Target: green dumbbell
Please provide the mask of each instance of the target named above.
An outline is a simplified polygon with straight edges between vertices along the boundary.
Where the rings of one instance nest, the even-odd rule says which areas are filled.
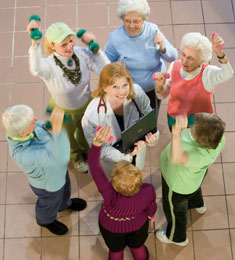
[[[89,50],[93,52],[94,53],[96,53],[99,49],[99,44],[97,42],[91,41],[90,40],[89,46]],[[77,32],[77,36],[78,38],[82,38],[84,34],[86,31],[85,29],[82,29]]]
[[[168,125],[170,126],[174,125],[176,121],[175,118],[172,117],[168,115]],[[194,119],[193,114],[189,114],[191,115],[188,117],[188,126],[190,126],[194,125]]]
[[[50,106],[49,105],[46,109],[45,113],[49,115],[52,113],[53,107]],[[47,129],[51,129],[52,127],[51,123],[52,122],[48,121],[44,124],[44,127]],[[66,123],[69,119],[70,118],[69,114],[64,114],[63,123]]]
[[[40,30],[36,29],[32,29],[31,33],[30,35],[31,39],[36,40],[38,40],[42,38],[42,32]],[[39,21],[40,22],[41,20],[39,16],[37,15],[33,15],[29,18],[29,22],[31,22],[31,20]]]

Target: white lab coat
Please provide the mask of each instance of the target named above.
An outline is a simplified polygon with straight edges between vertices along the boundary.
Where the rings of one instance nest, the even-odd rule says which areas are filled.
[[[116,139],[111,143],[105,143],[102,148],[100,161],[105,173],[109,176],[114,167],[116,163],[122,160],[131,161],[131,157],[127,154],[122,153],[118,150],[113,147],[112,145],[121,140],[121,131],[118,123],[114,113],[108,100],[104,96],[104,101],[106,105],[107,109],[106,114],[104,106],[100,106],[99,113],[98,112],[98,106],[100,101],[100,97],[93,99],[89,104],[86,110],[82,119],[82,125],[85,137],[89,145],[91,146],[95,133],[97,125],[104,126],[109,125],[112,129],[112,134]],[[129,127],[135,123],[139,118],[139,113],[135,105],[131,99],[129,100],[125,100],[124,105],[124,125],[125,129]],[[136,92],[134,99],[138,106],[140,110],[144,115],[151,111],[150,103],[149,99],[145,93],[139,85],[134,84],[135,94]],[[137,154],[136,159],[136,166],[141,169],[143,169],[145,159],[146,147],[141,152]]]

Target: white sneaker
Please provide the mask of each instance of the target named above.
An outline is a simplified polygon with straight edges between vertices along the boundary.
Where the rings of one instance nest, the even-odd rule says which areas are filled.
[[[170,243],[180,246],[186,246],[188,243],[188,238],[186,238],[186,240],[182,242],[175,242],[171,240],[168,239],[166,235],[166,231],[164,230],[158,230],[156,233],[156,237],[163,243]]]
[[[204,206],[199,208],[195,208],[196,212],[200,214],[204,214],[207,210],[207,208],[204,202]]]
[[[88,166],[86,162],[82,161],[77,161],[79,162],[75,162],[73,165],[75,169],[76,170],[83,173],[87,173],[88,171]]]

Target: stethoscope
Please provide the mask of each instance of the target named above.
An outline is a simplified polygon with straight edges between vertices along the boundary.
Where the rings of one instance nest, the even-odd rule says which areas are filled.
[[[97,107],[97,112],[99,115],[100,107],[104,107],[105,113],[106,115],[107,111],[107,107],[105,102],[103,98],[104,97],[100,97],[100,99],[99,103]]]
[[[105,115],[107,112],[107,106],[103,98],[104,97],[100,97],[99,103],[97,107],[97,112],[99,116],[100,108],[103,107],[104,107]],[[137,109],[139,114],[139,118],[140,118],[144,115],[143,114],[139,108],[135,100],[132,98],[132,101]]]

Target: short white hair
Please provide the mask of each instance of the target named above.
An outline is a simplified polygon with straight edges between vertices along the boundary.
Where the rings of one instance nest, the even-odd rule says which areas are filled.
[[[148,2],[145,0],[120,0],[118,4],[117,12],[117,16],[121,19],[129,12],[135,12],[142,16],[146,21],[150,15],[150,8]]]
[[[181,50],[186,46],[188,46],[196,49],[200,51],[201,55],[200,58],[202,59],[200,60],[208,63],[212,58],[212,45],[208,38],[198,32],[192,32],[184,35],[181,41],[181,47],[180,45]]]
[[[1,120],[3,130],[7,136],[12,137],[17,137],[28,128],[34,117],[34,114],[33,109],[26,105],[16,105],[6,109],[2,115]]]

